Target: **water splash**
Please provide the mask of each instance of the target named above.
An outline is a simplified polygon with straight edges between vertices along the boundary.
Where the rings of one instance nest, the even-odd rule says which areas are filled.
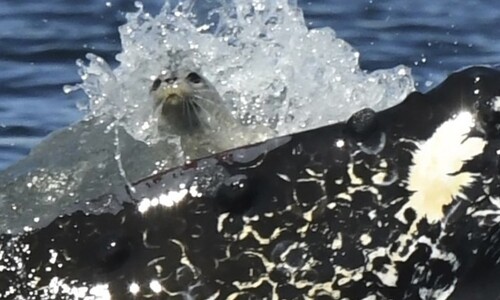
[[[267,135],[284,135],[321,126],[345,119],[354,111],[364,107],[371,107],[377,110],[390,106],[402,100],[413,88],[413,80],[409,69],[404,66],[368,73],[359,68],[359,53],[346,42],[336,37],[332,28],[308,29],[301,10],[295,2],[282,0],[262,0],[232,1],[217,0],[206,3],[199,1],[167,2],[156,17],[145,12],[141,3],[137,2],[137,11],[126,15],[127,22],[119,28],[123,51],[115,57],[121,64],[114,70],[101,58],[89,53],[87,65],[79,62],[82,83],[75,87],[84,91],[89,96],[88,115],[112,115],[136,139],[149,143],[156,141],[155,121],[152,116],[152,101],[149,95],[149,88],[153,80],[163,69],[175,64],[188,64],[196,66],[213,83],[236,118],[244,125],[251,126],[259,123],[272,129]]]
[[[255,130],[247,130],[247,138],[239,138],[240,133],[234,134],[224,146],[229,148],[252,143],[264,138],[308,129],[345,119],[353,112],[365,106],[380,109],[398,102],[414,88],[409,69],[405,67],[377,71],[369,74],[359,68],[359,53],[344,41],[335,37],[335,32],[328,28],[308,30],[303,15],[297,4],[283,0],[243,0],[239,1],[216,0],[212,1],[186,1],[182,3],[167,2],[156,17],[145,12],[141,4],[136,2],[137,11],[126,15],[127,22],[119,28],[123,51],[117,55],[118,67],[112,70],[105,60],[93,54],[87,54],[87,62],[77,61],[82,82],[74,87],[65,87],[65,91],[83,90],[90,98],[84,109],[88,112],[85,120],[50,135],[24,159],[0,174],[0,231],[21,232],[26,225],[32,228],[46,225],[58,215],[67,214],[79,209],[89,213],[115,212],[122,204],[111,196],[124,186],[165,169],[181,164],[185,158],[179,137],[158,137],[152,112],[153,104],[149,94],[150,85],[159,73],[173,64],[188,64],[196,67],[212,82],[235,117],[242,125],[263,128],[264,135],[252,134]],[[211,172],[211,180],[219,181],[219,174]]]

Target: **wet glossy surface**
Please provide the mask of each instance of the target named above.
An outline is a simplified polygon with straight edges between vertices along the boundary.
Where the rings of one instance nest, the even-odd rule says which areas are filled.
[[[426,94],[413,93],[400,105],[374,115],[368,111],[357,113],[349,121],[213,156],[135,183],[133,190],[125,188],[113,197],[132,201],[117,214],[85,215],[81,212],[59,218],[45,228],[14,237],[0,235],[0,297],[11,299],[18,295],[34,299],[45,299],[55,295],[63,299],[72,299],[75,295],[119,299],[138,297],[168,297],[172,299],[325,299],[469,299],[479,293],[491,299],[500,295],[498,287],[488,276],[498,274],[499,214],[500,179],[498,174],[500,143],[500,71],[476,67],[451,76],[440,86]]]
[[[85,98],[82,94],[63,95],[62,85],[79,82],[75,60],[84,57],[86,52],[93,52],[109,61],[120,51],[117,28],[123,21],[123,12],[134,10],[133,1],[123,0],[107,1],[93,0],[80,4],[59,0],[41,2],[32,0],[25,1],[5,0],[0,5],[0,138],[0,170],[5,168],[25,155],[44,136],[54,130],[74,122],[82,116],[75,106],[75,102]],[[463,3],[452,0],[411,2],[394,0],[390,1],[298,1],[312,27],[330,26],[335,29],[338,35],[353,45],[361,54],[361,67],[370,70],[392,67],[399,64],[405,64],[413,67],[413,72],[420,84],[420,89],[426,89],[426,83],[437,83],[452,71],[470,65],[498,63],[500,50],[497,42],[500,38],[500,31],[490,29],[497,24],[500,18],[500,5],[486,0]],[[162,1],[146,0],[145,7],[154,13],[162,5]]]

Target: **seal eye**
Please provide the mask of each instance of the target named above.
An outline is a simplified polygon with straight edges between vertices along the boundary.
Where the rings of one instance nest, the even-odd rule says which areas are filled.
[[[193,72],[192,72],[188,74],[186,78],[191,82],[196,84],[201,82],[202,78],[197,73]]]
[[[158,77],[153,83],[151,89],[153,91],[157,90],[161,83],[161,81]]]

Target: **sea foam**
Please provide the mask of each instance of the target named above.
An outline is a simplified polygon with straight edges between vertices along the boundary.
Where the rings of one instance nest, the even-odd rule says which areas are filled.
[[[283,0],[257,0],[231,1],[217,0],[201,5],[202,1],[186,1],[175,4],[167,2],[157,15],[153,16],[146,12],[141,3],[136,3],[137,11],[126,15],[127,22],[119,28],[123,52],[117,55],[119,66],[114,70],[101,58],[89,53],[86,63],[79,61],[82,83],[73,88],[84,90],[90,100],[85,107],[89,115],[112,115],[134,138],[148,143],[157,140],[149,90],[153,80],[164,69],[178,62],[195,66],[212,82],[234,115],[242,124],[250,126],[260,124],[271,128],[270,135],[283,135],[314,128],[346,119],[356,110],[367,107],[379,110],[400,102],[414,87],[409,68],[402,66],[370,73],[359,68],[359,53],[345,41],[337,37],[333,29],[329,28],[308,29],[302,12],[295,2]]]

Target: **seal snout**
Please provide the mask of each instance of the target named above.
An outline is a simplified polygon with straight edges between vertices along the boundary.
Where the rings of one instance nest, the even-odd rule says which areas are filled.
[[[166,78],[164,81],[168,84],[173,84],[177,81],[177,77],[168,77],[170,78]]]
[[[156,99],[158,104],[162,104],[177,105],[181,103],[185,99],[189,96],[190,90],[188,86],[179,81],[177,77],[169,77],[165,79],[159,78],[155,80],[151,88],[151,91]]]
[[[154,113],[158,118],[160,131],[176,134],[183,136],[189,135],[213,128],[226,127],[217,125],[216,122],[231,122],[232,116],[226,110],[220,96],[212,85],[199,73],[189,69],[181,68],[182,69],[166,70],[159,75],[153,82],[150,88],[150,93],[154,101]]]

